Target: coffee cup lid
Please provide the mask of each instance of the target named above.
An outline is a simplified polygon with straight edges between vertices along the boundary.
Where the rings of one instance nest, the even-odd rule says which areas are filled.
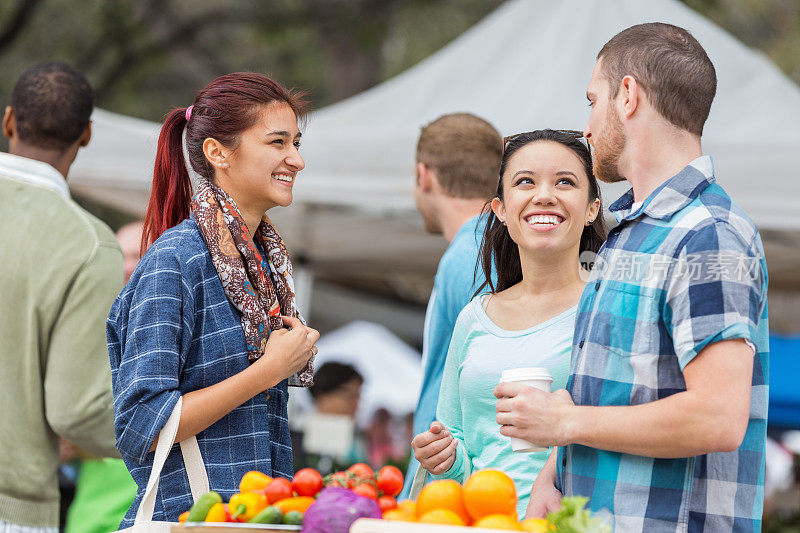
[[[502,372],[501,377],[501,381],[535,380],[543,380],[552,382],[553,379],[549,371],[546,367],[527,367],[525,368],[508,369]]]

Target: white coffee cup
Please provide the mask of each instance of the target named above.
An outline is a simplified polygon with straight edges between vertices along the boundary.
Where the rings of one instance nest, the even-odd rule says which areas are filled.
[[[553,379],[548,369],[543,367],[529,367],[504,370],[501,375],[500,383],[509,382],[519,383],[550,393]],[[543,447],[539,447],[528,441],[520,438],[512,437],[511,440],[512,450],[515,452],[522,452],[527,453],[545,451],[549,448]]]

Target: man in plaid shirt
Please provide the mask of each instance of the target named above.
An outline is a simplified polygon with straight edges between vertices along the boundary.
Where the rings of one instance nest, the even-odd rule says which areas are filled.
[[[610,232],[580,301],[567,390],[549,394],[514,383],[498,385],[497,420],[504,435],[524,438],[540,445],[559,446],[534,483],[528,516],[541,516],[558,506],[562,494],[588,496],[591,510],[608,509],[614,516],[616,531],[690,532],[760,531],[763,500],[768,384],[767,270],[756,226],[715,181],[711,157],[702,155],[700,138],[716,89],[715,69],[701,46],[685,29],[653,22],[632,27],[613,37],[601,50],[586,94],[593,110],[584,134],[595,149],[595,174],[606,182],[628,180],[633,188],[610,207],[620,224]]]

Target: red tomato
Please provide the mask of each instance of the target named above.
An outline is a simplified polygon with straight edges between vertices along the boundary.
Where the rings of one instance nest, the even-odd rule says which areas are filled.
[[[393,509],[397,508],[397,502],[395,498],[388,496],[382,496],[378,498],[378,504],[382,512]]]
[[[382,491],[385,495],[394,497],[398,495],[402,490],[404,483],[404,478],[402,472],[397,467],[391,466],[385,466],[379,470],[377,477],[377,488]]]
[[[346,471],[349,472],[360,478],[371,478],[374,476],[374,472],[371,467],[364,463],[357,463],[350,466]]]
[[[337,472],[329,476],[328,481],[326,485],[329,486],[351,488],[355,486],[355,482],[347,472]]]
[[[351,490],[358,495],[377,500],[378,497],[376,488],[369,484],[363,483],[358,485]]]
[[[290,498],[294,496],[291,482],[284,478],[275,478],[260,492],[266,497],[268,506],[284,498]]]
[[[324,484],[322,475],[317,471],[311,468],[303,468],[296,473],[292,482],[292,489],[300,496],[308,496],[313,497],[322,489]]]

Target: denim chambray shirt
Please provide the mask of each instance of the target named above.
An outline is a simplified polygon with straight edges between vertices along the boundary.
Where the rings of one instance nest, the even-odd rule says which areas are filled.
[[[128,527],[132,524],[150,474],[154,453],[148,451],[181,395],[218,383],[246,369],[248,362],[240,314],[228,300],[196,222],[191,218],[164,233],[146,252],[129,282],[112,306],[107,323],[107,332],[112,375],[117,447],[139,488],[136,498],[120,527]],[[220,493],[226,501],[238,490],[239,479],[248,471],[257,470],[271,476],[292,477],[292,455],[287,416],[288,385],[285,380],[269,390],[269,401],[264,393],[258,394],[196,436],[212,489]],[[174,445],[161,475],[153,519],[174,521],[193,504],[190,489],[179,445]]]

